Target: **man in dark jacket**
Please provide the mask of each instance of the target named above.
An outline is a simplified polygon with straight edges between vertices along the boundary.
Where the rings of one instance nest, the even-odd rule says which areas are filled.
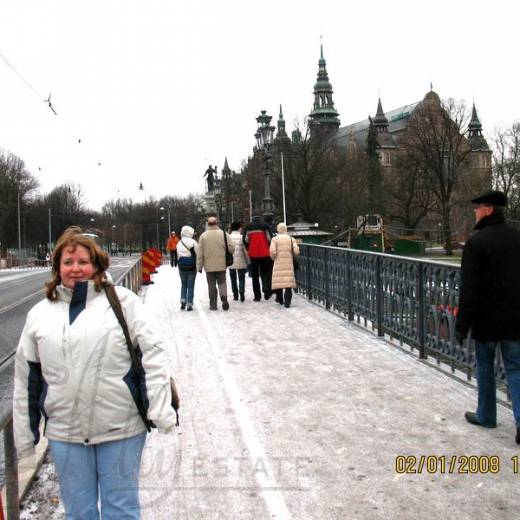
[[[251,273],[254,296],[254,301],[261,301],[261,296],[260,283],[259,279],[261,279],[263,293],[266,300],[271,297],[271,274],[270,270],[271,260],[269,252],[270,243],[272,236],[270,232],[268,224],[262,221],[262,217],[258,214],[254,214],[250,223],[245,227],[243,237],[243,242],[247,250],[251,263]]]
[[[496,427],[496,393],[494,363],[496,345],[500,344],[501,351],[507,378],[517,430],[516,441],[520,445],[520,232],[505,223],[504,212],[507,201],[505,194],[497,191],[490,191],[474,199],[476,219],[475,232],[465,245],[462,259],[460,297],[455,333],[457,341],[462,344],[471,328],[472,337],[475,341],[475,353],[477,369],[478,397],[477,413],[466,412],[465,417],[469,423],[490,428]]]

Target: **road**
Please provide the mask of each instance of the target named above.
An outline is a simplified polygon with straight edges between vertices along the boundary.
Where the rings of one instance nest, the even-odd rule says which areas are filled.
[[[49,269],[9,271],[0,272],[0,329],[2,333],[0,337],[0,368],[5,358],[13,353],[17,343],[28,311],[43,297],[44,283],[49,279],[50,273]],[[115,281],[120,275],[130,267],[134,259],[127,257],[112,257],[109,272]]]

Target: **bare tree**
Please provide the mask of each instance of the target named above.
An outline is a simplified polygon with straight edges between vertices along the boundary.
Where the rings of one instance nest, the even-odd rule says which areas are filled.
[[[411,117],[404,140],[408,160],[425,175],[429,188],[432,192],[441,220],[446,252],[449,255],[453,254],[451,214],[454,201],[454,194],[469,166],[468,159],[471,149],[465,135],[469,120],[469,113],[463,103],[456,103],[452,98],[441,102],[435,93],[431,91],[417,108]]]
[[[417,163],[408,160],[407,156],[399,155],[396,162],[395,173],[391,178],[386,179],[384,190],[389,200],[388,208],[388,214],[392,220],[399,222],[403,225],[405,234],[412,234],[418,227],[420,223],[429,213],[432,208],[433,197],[433,193],[422,170]]]
[[[520,122],[515,122],[511,127],[505,130],[498,128],[492,138],[493,148],[493,162],[492,167],[493,181],[493,185],[495,189],[505,192],[509,200],[509,210],[512,217],[518,219],[520,216]]]
[[[310,222],[319,222],[326,225],[337,220],[337,215],[341,202],[341,192],[338,188],[340,181],[340,169],[333,136],[326,134],[311,135],[309,127],[307,124],[301,141],[293,146],[292,164],[287,170],[285,179],[286,185],[286,198],[288,213],[294,215],[301,212],[304,219]]]
[[[17,218],[18,206],[20,206],[21,215],[25,215],[27,204],[32,193],[38,186],[38,181],[25,167],[24,162],[18,157],[10,153],[0,153],[0,254],[4,255],[7,249],[14,246],[17,242],[18,225],[15,225]]]

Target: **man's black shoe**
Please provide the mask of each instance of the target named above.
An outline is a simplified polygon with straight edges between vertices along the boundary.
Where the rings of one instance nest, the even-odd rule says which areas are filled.
[[[181,303],[181,310],[184,310],[186,307],[186,303]]]
[[[227,297],[221,297],[222,305],[223,310],[225,311],[229,310],[230,307],[228,301],[227,302]]]
[[[245,294],[246,293],[242,292],[240,294],[240,301],[243,302],[245,301]]]
[[[478,419],[476,413],[467,411],[469,412],[465,412],[465,419],[470,423],[474,425],[476,425],[488,428],[495,428],[496,426],[497,425],[485,424],[481,423]]]
[[[517,428],[517,429],[515,441],[516,441],[516,443],[520,445],[520,427]]]
[[[266,291],[264,294],[264,296],[265,300],[269,300],[272,294],[270,291]]]
[[[255,297],[253,301],[257,302],[261,301],[261,297]]]

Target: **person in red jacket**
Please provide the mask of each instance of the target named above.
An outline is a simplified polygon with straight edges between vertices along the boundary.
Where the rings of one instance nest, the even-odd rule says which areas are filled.
[[[167,243],[167,248],[170,253],[170,263],[171,267],[177,267],[177,252],[176,250],[179,239],[176,235],[175,231],[172,231]]]
[[[254,296],[254,301],[261,301],[261,290],[266,300],[270,298],[272,293],[271,288],[271,260],[269,251],[270,243],[272,236],[270,229],[267,223],[263,222],[262,217],[258,214],[254,214],[250,223],[245,227],[243,237],[243,242],[247,250],[251,263],[251,273]]]

